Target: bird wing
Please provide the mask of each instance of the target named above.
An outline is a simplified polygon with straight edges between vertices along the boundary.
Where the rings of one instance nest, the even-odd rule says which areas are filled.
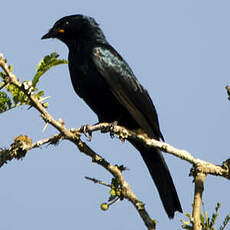
[[[156,110],[148,93],[138,81],[134,75],[131,69],[128,65],[118,53],[110,46],[98,46],[93,49],[92,58],[95,65],[100,74],[105,80],[114,96],[116,97],[120,104],[122,104],[129,112],[133,118],[146,133],[151,137],[160,138],[163,140],[163,137],[160,131],[159,126],[158,118]]]

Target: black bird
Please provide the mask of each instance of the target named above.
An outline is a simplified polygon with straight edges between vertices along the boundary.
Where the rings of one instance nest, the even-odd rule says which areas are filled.
[[[145,88],[139,83],[131,69],[125,61],[108,42],[96,21],[91,17],[80,15],[73,15],[64,17],[57,21],[47,34],[45,34],[41,39],[54,38],[59,39],[67,45],[69,49],[69,69],[72,82],[75,91],[88,105],[97,115],[99,122],[112,122],[116,121],[120,125],[132,130],[137,130],[146,134],[151,138],[164,140],[159,127],[157,112],[149,95]],[[161,152],[155,148],[147,148],[137,141],[129,140],[130,143],[140,152],[143,159],[147,166],[159,192],[161,200],[169,218],[173,218],[175,210],[182,212],[181,205],[168,168]]]

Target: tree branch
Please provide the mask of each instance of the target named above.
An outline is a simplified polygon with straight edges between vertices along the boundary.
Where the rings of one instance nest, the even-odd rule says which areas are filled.
[[[33,148],[41,146],[43,144],[52,142],[52,140],[56,140],[61,138],[69,140],[77,146],[79,150],[88,156],[91,157],[92,161],[96,163],[101,166],[107,170],[118,180],[121,185],[123,197],[130,201],[134,206],[138,212],[144,223],[149,230],[155,230],[155,223],[149,216],[144,206],[143,202],[138,200],[135,194],[131,191],[129,184],[125,180],[121,172],[117,167],[112,165],[99,155],[95,152],[86,144],[80,139],[80,132],[73,132],[70,130],[66,129],[64,122],[60,122],[55,120],[45,109],[41,103],[35,98],[31,92],[30,88],[31,86],[25,82],[22,84],[16,80],[16,77],[11,73],[7,63],[6,59],[4,59],[2,54],[0,54],[0,65],[6,74],[9,79],[10,84],[14,85],[24,92],[24,93],[31,101],[31,105],[40,112],[42,117],[45,122],[47,122],[57,129],[61,134],[55,135],[53,137],[45,139],[41,141],[36,142],[35,144],[31,144],[31,138],[28,145],[28,139],[26,136],[20,135],[24,138],[17,138],[17,143],[16,141],[12,144],[18,143],[17,145],[8,150],[1,151],[0,157],[5,154],[8,155],[13,151],[10,150],[14,149],[16,153],[21,153],[19,154],[12,155],[5,161],[15,158],[21,158],[25,155],[27,151]],[[5,158],[3,156],[3,163]]]
[[[8,161],[14,158],[18,159],[24,157],[27,151],[41,146],[48,143],[55,144],[62,139],[67,139],[76,145],[81,152],[90,157],[93,161],[107,170],[118,180],[121,185],[123,197],[130,201],[134,206],[148,229],[155,229],[155,223],[149,216],[144,206],[144,203],[137,199],[137,198],[130,188],[129,184],[125,180],[121,172],[118,167],[112,165],[99,155],[92,150],[88,145],[81,140],[81,133],[87,134],[91,137],[92,133],[100,130],[103,134],[108,132],[112,135],[115,135],[123,141],[127,139],[134,139],[139,141],[144,145],[150,148],[153,147],[160,149],[161,151],[169,153],[190,163],[194,166],[196,173],[194,177],[195,181],[194,210],[193,208],[194,228],[196,230],[200,229],[200,209],[202,202],[203,183],[207,174],[219,176],[230,179],[230,159],[226,160],[221,166],[204,161],[194,157],[188,151],[178,149],[166,143],[158,141],[154,139],[148,138],[146,134],[140,134],[136,132],[117,125],[114,123],[102,123],[77,129],[67,129],[64,123],[61,119],[55,120],[46,110],[36,97],[31,92],[30,87],[33,87],[27,82],[21,83],[17,81],[15,76],[11,73],[6,61],[0,53],[0,65],[7,76],[7,82],[14,85],[24,92],[24,93],[30,100],[32,106],[39,111],[44,121],[50,124],[57,129],[60,133],[48,138],[36,142],[33,144],[27,137],[22,135],[16,138],[14,143],[10,147],[9,149],[3,149],[0,153],[0,166],[1,166]]]
[[[202,226],[201,225],[200,217],[201,213],[202,200],[202,196],[204,189],[204,182],[206,177],[207,176],[203,173],[198,172],[194,177],[195,183],[194,199],[193,206],[193,214],[192,212],[193,220],[193,230],[201,230]]]
[[[115,125],[112,123],[100,123],[92,126],[86,125],[86,131],[90,134],[96,131],[101,131],[103,134],[108,132],[112,135],[117,135],[119,139],[123,141],[126,139],[132,139],[140,141],[143,144],[148,147],[154,147],[159,149],[164,152],[168,153],[188,162],[195,166],[196,170],[201,173],[224,177],[230,180],[230,159],[223,162],[221,166],[195,158],[192,154],[185,150],[182,150],[172,146],[172,145],[147,137],[145,134],[139,134],[135,131],[129,130],[121,126]],[[77,133],[82,132],[80,127],[80,129],[71,129],[71,131]]]

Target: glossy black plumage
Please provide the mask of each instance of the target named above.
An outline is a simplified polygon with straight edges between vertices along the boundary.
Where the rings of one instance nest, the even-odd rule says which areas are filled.
[[[110,44],[107,41],[103,33],[93,18],[81,15],[71,15],[58,20],[48,33],[42,37],[43,39],[50,38],[57,38],[66,44],[69,49],[69,69],[72,82],[75,91],[90,107],[97,115],[99,122],[112,122],[117,121],[119,125],[125,126],[129,129],[141,130],[150,137],[158,140],[163,139],[160,129],[156,110],[148,93],[138,81],[129,66]],[[170,218],[174,217],[174,212],[177,211],[183,212],[172,180],[170,173],[161,153],[158,149],[151,148],[151,149],[145,147],[137,141],[129,140],[138,150],[141,154],[158,189],[162,202],[167,213]]]

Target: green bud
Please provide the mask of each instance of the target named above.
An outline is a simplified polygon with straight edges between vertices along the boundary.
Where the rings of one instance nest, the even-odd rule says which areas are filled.
[[[49,105],[48,102],[44,102],[46,103],[43,103],[43,106],[46,108],[48,108]]]
[[[116,192],[116,194],[119,198],[121,195],[121,190],[119,188]]]
[[[107,203],[102,203],[100,207],[101,207],[101,210],[106,211],[108,210],[109,206]]]
[[[116,196],[116,191],[113,189],[110,190],[110,195],[112,196]]]

